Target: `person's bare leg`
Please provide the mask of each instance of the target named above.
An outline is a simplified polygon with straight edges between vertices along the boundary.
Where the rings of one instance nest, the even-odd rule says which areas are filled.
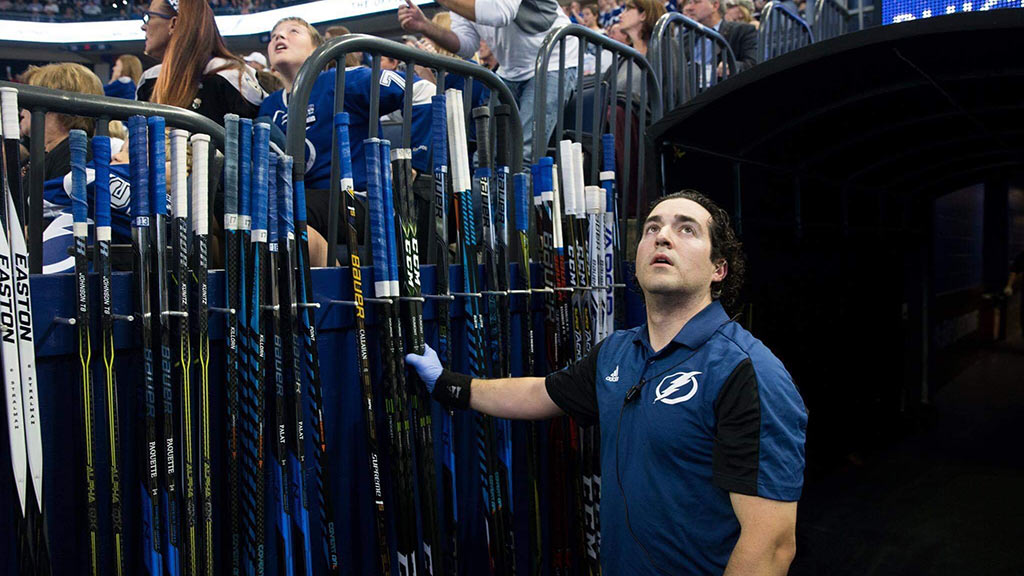
[[[327,243],[323,236],[318,231],[311,227],[307,226],[310,263],[311,267],[325,267],[327,264]],[[336,266],[337,262],[332,265]]]

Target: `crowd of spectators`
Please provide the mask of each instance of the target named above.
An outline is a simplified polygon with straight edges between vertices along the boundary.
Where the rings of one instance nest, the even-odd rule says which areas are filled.
[[[134,0],[0,0],[0,17],[38,21],[52,21],[113,20],[142,18],[147,3]],[[571,21],[606,34],[612,26],[619,21],[626,7],[627,0],[599,0],[593,3],[574,1],[562,3]],[[310,0],[207,0],[216,15],[247,14],[302,3]],[[760,11],[766,0],[724,0],[725,20],[746,22],[757,26]],[[665,11],[682,11],[683,0],[664,0]]]
[[[645,55],[653,23],[665,12],[680,12],[703,25],[722,34],[731,46],[741,71],[754,64],[756,57],[756,31],[759,26],[760,13],[768,0],[600,0],[592,3],[573,0],[561,3],[571,21],[606,35],[612,39],[632,47]],[[585,74],[592,74],[596,72],[593,58],[588,54],[585,63]],[[799,9],[793,0],[786,0],[787,6],[795,10]],[[602,68],[606,69],[610,62],[606,60],[602,62]],[[638,26],[638,22],[648,22],[642,28]],[[736,24],[750,25],[745,27]]]

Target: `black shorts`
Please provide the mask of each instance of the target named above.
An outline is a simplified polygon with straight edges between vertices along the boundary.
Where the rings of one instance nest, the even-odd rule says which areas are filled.
[[[322,189],[305,189],[306,201],[307,225],[315,230],[324,238],[328,237],[330,202],[330,191]],[[356,204],[355,208],[357,239],[361,245],[364,241],[362,233],[365,229],[366,209],[364,198],[356,194]],[[347,216],[341,210],[341,200],[339,192],[338,205],[338,226],[335,238],[335,244],[347,244]]]
[[[433,263],[435,259],[426,248],[433,228],[433,215],[431,211],[431,197],[433,193],[433,178],[424,174],[416,178],[413,187],[418,213],[417,224],[418,228],[417,235],[421,263]],[[321,189],[306,189],[307,225],[326,239],[328,235],[330,191]],[[365,195],[357,194],[355,208],[357,241],[361,247],[366,245],[367,208]],[[336,244],[347,245],[347,216],[341,212],[341,202],[339,197],[338,230],[335,239]]]

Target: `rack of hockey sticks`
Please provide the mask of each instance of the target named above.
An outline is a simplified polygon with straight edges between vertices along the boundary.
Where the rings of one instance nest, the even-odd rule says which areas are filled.
[[[373,408],[382,405],[387,432],[384,436],[393,494],[385,496],[379,480],[382,470],[375,426],[367,426],[368,474],[374,487],[377,546],[381,571],[396,563],[401,573],[452,574],[469,561],[457,551],[459,523],[453,417],[433,403],[403,365],[404,352],[423,350],[423,305],[432,303],[438,323],[438,351],[444,365],[453,366],[454,333],[450,322],[452,307],[464,308],[469,340],[484,344],[480,311],[484,292],[503,300],[488,310],[508,309],[508,273],[503,274],[504,287],[476,288],[477,274],[463,274],[463,292],[450,292],[447,274],[438,274],[436,294],[422,294],[419,262],[431,262],[444,271],[452,261],[449,244],[458,244],[464,270],[476,271],[478,241],[474,234],[483,214],[473,214],[470,185],[479,196],[478,181],[469,179],[466,133],[474,79],[491,90],[493,102],[512,120],[503,135],[508,156],[503,162],[505,175],[520,171],[522,143],[517,110],[508,88],[492,73],[472,63],[428,53],[370,36],[348,35],[323,44],[301,68],[289,104],[289,114],[304,114],[316,79],[327,65],[335,61],[335,131],[327,238],[337,238],[338,222],[343,219],[355,308],[359,372],[366,423],[377,418]],[[444,86],[448,75],[465,76],[465,90],[436,93],[428,103],[413,104],[413,90],[405,90],[400,141],[382,140],[375,122],[369,122],[364,141],[352,143],[345,105],[346,73],[344,55],[356,51],[370,54],[369,118],[380,117],[381,56],[404,61],[406,71],[422,66],[432,69],[437,85]],[[511,444],[497,440],[483,447],[480,484],[487,527],[493,530],[497,501],[488,496],[499,483],[507,493],[510,476]],[[413,195],[411,120],[419,113],[429,114],[432,169],[418,171],[433,179],[433,198],[426,204]],[[356,210],[362,206],[362,191],[353,190],[351,147],[360,144],[365,158],[367,230],[357,230]],[[491,566],[510,574],[514,565],[510,506],[506,507],[502,542],[491,546]],[[288,124],[288,151],[296,157],[294,180],[296,189],[304,185],[305,125]],[[377,319],[382,377],[372,379],[365,320],[370,309]],[[469,346],[470,356],[462,359],[473,373],[485,375],[485,359],[480,346]],[[462,208],[469,209],[470,227],[448,225],[463,221]],[[417,226],[423,211],[431,216],[426,232]],[[327,262],[335,262],[336,244],[329,241]],[[457,481],[462,490],[470,489],[468,477]],[[368,292],[371,266],[372,261],[373,292]],[[502,462],[503,474],[490,474]],[[503,438],[511,442],[506,422]],[[435,437],[441,441],[440,451],[434,448]],[[387,525],[393,517],[394,537]],[[478,424],[490,431],[485,418]]]
[[[10,239],[13,305],[17,351],[4,357],[4,372],[12,382],[19,378],[24,391],[22,408],[32,491],[23,506],[28,538],[14,561],[23,573],[44,574],[73,562],[83,573],[132,574],[133,545],[141,539],[129,531],[127,518],[134,517],[137,490],[127,479],[137,477],[122,466],[135,446],[121,431],[134,428],[130,384],[118,383],[114,332],[132,331],[142,324],[130,302],[115,302],[112,296],[112,270],[111,215],[117,211],[127,220],[128,169],[110,170],[111,140],[106,136],[108,120],[126,120],[134,114],[166,113],[174,125],[206,133],[202,138],[222,140],[219,128],[204,117],[184,110],[1,82],[5,142],[4,195],[5,238]],[[43,139],[47,111],[95,118],[96,138],[90,142],[80,130],[70,132],[71,170],[62,188],[67,192],[68,229],[73,239],[69,259],[74,262],[75,304],[73,312],[51,316],[42,335],[33,334],[29,278],[42,267]],[[76,407],[76,442],[61,446],[59,462],[75,463],[76,474],[50,475],[48,499],[63,498],[68,492],[82,497],[85,522],[79,546],[49,547],[47,534],[55,530],[64,535],[66,517],[60,511],[44,513],[42,453],[52,454],[59,439],[51,436],[55,426],[43,427],[44,415],[63,416],[60,405],[40,405],[41,398],[53,398],[36,387],[37,369],[34,356],[41,343],[51,336],[55,325],[67,325],[75,335],[76,385],[67,397]],[[32,141],[26,173],[28,183],[23,189],[18,156],[19,141],[18,116],[22,110],[30,114]],[[51,315],[53,303],[44,301],[43,313],[36,311],[35,317]],[[80,457],[65,461],[66,449]],[[19,468],[15,463],[15,480],[20,489]],[[90,322],[90,316],[100,319],[95,328]],[[20,451],[12,452],[12,463],[17,461]],[[99,276],[96,291],[90,278]],[[115,306],[129,313],[114,313]],[[9,416],[15,406],[7,402]]]
[[[416,212],[424,210],[412,193],[408,131],[386,142],[372,124],[363,139],[370,186],[369,226],[363,232],[358,214],[363,196],[353,185],[339,144],[331,154],[337,173],[338,224],[364,249],[348,250],[349,270],[312,270],[303,193],[304,158],[290,160],[268,143],[267,129],[238,118],[211,132],[210,152],[224,149],[226,170],[208,167],[208,180],[223,180],[226,272],[202,277],[193,211],[198,202],[187,203],[183,210],[173,199],[189,198],[192,177],[178,177],[179,142],[152,114],[162,108],[146,105],[144,126],[132,121],[131,162],[150,208],[131,212],[138,219],[137,268],[148,277],[121,275],[140,301],[127,306],[116,297],[108,315],[101,305],[91,315],[131,336],[135,347],[149,318],[148,354],[126,354],[116,359],[118,389],[133,388],[143,410],[121,431],[122,452],[137,452],[138,471],[121,471],[123,526],[131,573],[137,548],[148,537],[144,559],[161,573],[330,573],[332,568],[375,573],[407,566],[409,573],[474,571],[482,567],[471,545],[460,555],[456,544],[488,541],[486,563],[496,573],[533,573],[556,556],[540,542],[540,459],[522,461],[534,486],[513,482],[511,436],[544,442],[547,430],[515,428],[502,421],[451,416],[427,398],[401,362],[404,353],[435,342],[445,364],[489,377],[543,373],[543,329],[532,327],[532,294],[563,300],[567,354],[575,351],[578,316],[580,350],[598,341],[613,308],[599,322],[603,289],[614,266],[600,266],[607,255],[596,250],[602,222],[605,240],[614,237],[600,194],[584,188],[578,202],[578,149],[550,162],[550,203],[558,189],[559,209],[551,220],[551,250],[529,245],[548,230],[531,221],[530,201],[544,180],[540,170],[532,181],[522,170],[518,112],[501,80],[471,63],[434,56],[374,38],[350,36],[327,45],[313,59],[340,60],[347,50],[383,54],[430,67],[443,83],[445,75],[474,75],[493,91],[492,101],[473,107],[471,89],[436,94],[429,105],[435,198],[425,232]],[[111,571],[104,418],[96,418],[99,571]],[[108,334],[86,330],[95,383],[83,378],[76,389],[96,393],[91,413],[106,414],[105,375],[97,359]],[[559,240],[574,247],[572,279],[564,248],[551,277],[562,281],[539,288],[541,263],[531,264],[530,251],[555,257],[553,223],[559,221]],[[337,371],[337,358],[324,361],[325,377],[317,388],[320,354],[340,355],[354,334],[354,370]],[[204,456],[204,387],[212,389],[211,463]],[[420,260],[447,267],[453,263],[451,288],[446,273],[435,284],[420,279]],[[361,422],[338,404],[338,389],[346,388],[361,398]],[[333,134],[343,143],[352,122],[343,109],[343,87]],[[94,224],[86,224],[85,248],[97,242],[93,184],[85,199]],[[200,304],[211,313],[212,346],[202,345]],[[89,526],[83,521],[79,551],[81,567],[89,557]],[[455,452],[450,438],[476,438],[479,449]],[[380,515],[351,520],[341,512],[355,505]],[[160,167],[172,202],[160,213]],[[363,489],[345,490],[354,484],[371,486],[372,502],[353,502]],[[529,538],[512,530],[525,515],[531,515]],[[46,329],[61,338],[82,333],[75,327]],[[358,551],[351,541],[354,528],[371,545]],[[360,427],[357,446],[345,441],[352,434],[339,426]],[[98,277],[85,300],[101,302]],[[75,472],[76,490],[89,483],[88,473]],[[133,395],[121,399],[122,413],[132,414]],[[207,513],[217,542],[206,546]],[[289,234],[284,200],[290,198],[293,228]],[[573,195],[572,218],[557,217]],[[103,261],[98,255],[90,275],[102,277]],[[615,176],[605,175],[605,207]],[[102,111],[103,120],[132,115]],[[291,103],[302,95],[301,75]],[[602,157],[613,173],[615,156]],[[195,289],[177,289],[182,277]],[[182,127],[170,113],[165,124]]]

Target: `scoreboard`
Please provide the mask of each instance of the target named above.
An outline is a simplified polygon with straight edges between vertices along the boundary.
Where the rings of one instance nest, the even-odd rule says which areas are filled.
[[[1011,8],[1024,8],[1024,0],[882,0],[882,24],[890,24],[954,13]]]

